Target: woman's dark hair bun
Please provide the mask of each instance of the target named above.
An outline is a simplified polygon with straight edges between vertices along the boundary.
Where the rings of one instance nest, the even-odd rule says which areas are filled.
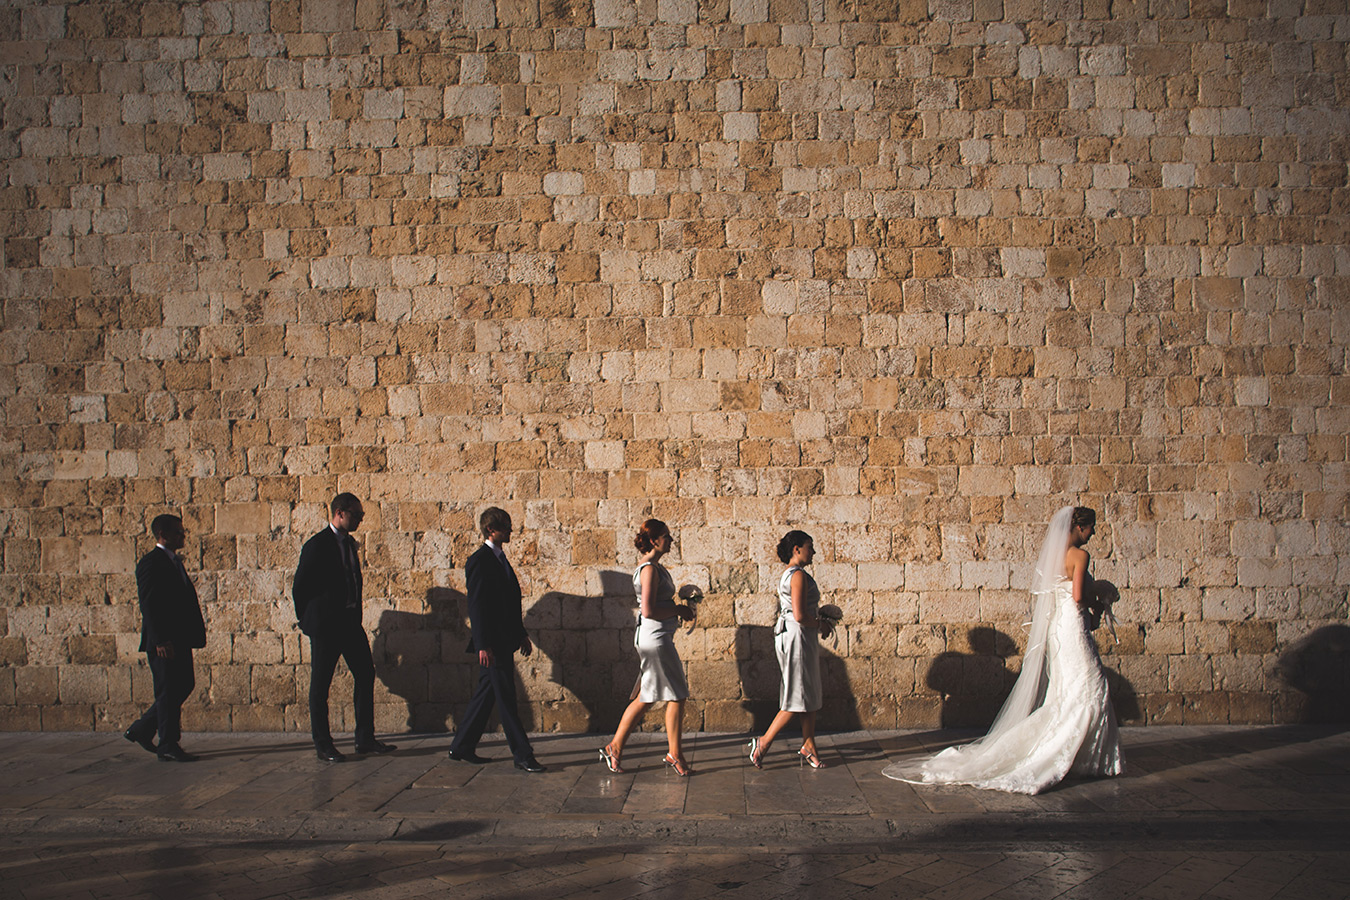
[[[791,530],[778,543],[776,551],[778,558],[785,564],[791,560],[794,549],[812,541],[811,536],[803,531],[797,530]]]

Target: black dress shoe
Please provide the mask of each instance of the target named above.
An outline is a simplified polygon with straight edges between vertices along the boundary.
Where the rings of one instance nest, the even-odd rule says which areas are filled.
[[[156,753],[157,749],[151,736],[142,734],[138,734],[134,728],[129,728],[124,734],[125,739],[131,742],[138,744],[149,752]]]
[[[324,746],[316,746],[315,749],[317,758],[324,761],[333,762],[342,762],[346,759],[345,755],[338,751],[332,744]]]
[[[453,760],[467,762],[477,764],[484,764],[491,761],[491,758],[482,757],[471,751],[459,751],[451,750],[448,754],[449,758]]]
[[[175,743],[166,747],[162,745],[158,748],[157,753],[158,759],[162,761],[185,762],[197,761],[198,757],[188,753]]]
[[[530,758],[524,761],[515,761],[515,768],[531,773],[541,773],[546,771],[546,767],[542,766],[537,760]]]
[[[361,745],[356,747],[356,752],[360,754],[382,754],[391,752],[397,749],[396,745],[375,740],[374,742],[368,745]]]

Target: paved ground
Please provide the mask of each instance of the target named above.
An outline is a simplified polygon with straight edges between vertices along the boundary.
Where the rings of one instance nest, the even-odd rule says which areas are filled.
[[[549,772],[533,776],[514,770],[499,739],[482,750],[500,760],[482,767],[449,761],[447,736],[401,737],[396,754],[325,765],[314,758],[305,737],[289,735],[188,735],[183,744],[203,758],[194,764],[165,764],[114,734],[0,734],[0,898],[412,898],[629,898],[923,897],[949,900],[1079,898],[1188,898],[1332,900],[1350,895],[1350,731],[1334,728],[1155,727],[1125,730],[1128,773],[1119,779],[1070,783],[1033,798],[954,788],[913,787],[883,778],[881,767],[903,752],[965,737],[952,732],[839,734],[821,739],[827,770],[799,769],[792,739],[779,742],[763,772],[745,764],[741,737],[694,734],[686,750],[698,773],[681,780],[660,765],[664,746],[655,736],[638,735],[624,758],[630,773],[612,776],[596,760],[601,736],[541,736],[535,748]]]

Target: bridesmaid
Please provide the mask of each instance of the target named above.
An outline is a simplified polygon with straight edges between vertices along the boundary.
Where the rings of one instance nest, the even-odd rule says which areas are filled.
[[[816,711],[822,706],[822,688],[819,670],[819,636],[829,636],[830,625],[818,617],[820,593],[815,580],[803,570],[814,557],[813,539],[805,532],[794,530],[787,533],[778,544],[777,555],[788,567],[781,577],[778,594],[780,604],[779,615],[774,628],[776,653],[781,671],[780,709],[763,737],[750,740],[748,748],[749,761],[760,769],[763,758],[779,733],[795,715],[800,714],[803,742],[798,755],[813,768],[823,768],[815,742]]]
[[[665,522],[649,518],[637,533],[633,543],[642,555],[632,580],[641,606],[635,640],[640,662],[640,680],[634,698],[625,711],[613,739],[599,751],[600,758],[611,772],[623,773],[620,763],[624,745],[632,730],[652,703],[666,700],[665,720],[668,748],[663,761],[682,777],[693,772],[683,756],[681,746],[684,702],[689,694],[682,663],[674,645],[673,638],[681,620],[693,620],[694,613],[688,604],[675,604],[676,589],[673,579],[659,561],[673,546],[673,538]]]

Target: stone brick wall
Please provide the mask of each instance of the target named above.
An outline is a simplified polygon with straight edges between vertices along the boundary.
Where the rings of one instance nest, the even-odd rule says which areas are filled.
[[[612,729],[633,677],[630,533],[650,514],[675,528],[674,575],[707,591],[698,629],[678,639],[693,689],[690,728],[742,730],[773,711],[778,683],[769,640],[780,533],[795,526],[817,537],[817,580],[848,621],[825,659],[828,727],[924,726],[987,721],[1017,668],[1031,558],[1049,514],[1066,501],[1097,506],[1096,573],[1119,587],[1120,643],[1103,646],[1122,717],[1133,722],[1273,722],[1345,716],[1349,283],[1347,14],[1342,0],[431,0],[138,3],[10,1],[0,9],[0,216],[3,250],[0,356],[0,728],[123,728],[149,695],[131,572],[155,513],[181,510],[210,633],[185,723],[189,729],[304,729],[307,665],[287,595],[299,548],[338,489],[362,495],[369,513],[361,536],[383,729],[451,727],[470,689],[462,588],[478,510],[499,502],[524,526],[513,548],[540,654],[520,667],[534,729]]]

